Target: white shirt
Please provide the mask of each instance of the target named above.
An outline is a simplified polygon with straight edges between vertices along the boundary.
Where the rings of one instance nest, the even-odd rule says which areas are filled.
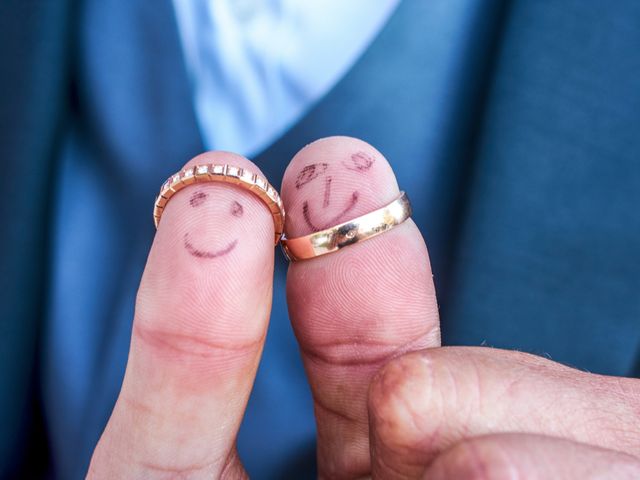
[[[275,140],[291,126],[345,74],[378,33],[398,4],[398,0],[173,0],[188,74],[191,82],[196,115],[206,148],[231,151],[246,155],[256,154]]]

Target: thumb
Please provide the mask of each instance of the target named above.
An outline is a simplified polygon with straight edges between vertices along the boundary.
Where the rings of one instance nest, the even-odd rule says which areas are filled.
[[[150,478],[165,477],[213,478],[245,476],[235,450],[235,440],[253,382],[263,346],[271,305],[274,227],[271,213],[265,204],[253,193],[232,184],[215,182],[195,182],[174,195],[166,205],[138,293],[129,357],[122,389],[111,417],[94,453],[89,470],[89,478]],[[207,164],[231,164],[259,174],[258,169],[246,159],[228,153],[208,153],[195,158],[187,166]]]

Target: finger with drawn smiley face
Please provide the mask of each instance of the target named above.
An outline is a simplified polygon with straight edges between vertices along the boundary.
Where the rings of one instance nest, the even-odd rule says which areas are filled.
[[[217,182],[196,183],[179,190],[166,205],[148,260],[138,294],[129,358],[121,392],[107,427],[94,453],[89,474],[101,478],[150,478],[174,476],[218,478],[226,475],[236,478],[244,474],[235,450],[235,439],[258,365],[266,333],[271,303],[274,254],[274,223],[268,207],[254,194],[233,184]],[[210,152],[192,159],[186,167],[210,163],[235,165],[260,174],[259,169],[245,158],[225,152]]]
[[[375,163],[375,158],[367,152],[357,151],[349,155],[347,159],[334,166],[324,162],[312,163],[303,167],[298,174],[295,181],[295,186],[298,191],[311,182],[322,183],[322,203],[321,207],[325,212],[331,206],[332,194],[332,187],[334,176],[340,175],[341,181],[348,183],[350,176],[349,172],[364,173],[369,171]],[[312,212],[312,207],[309,200],[304,200],[302,204],[302,217],[309,228],[312,232],[317,232],[338,224],[345,220],[350,213],[354,210],[359,199],[359,192],[355,190],[345,197],[344,206],[332,209],[334,213],[329,217],[319,221],[317,212]]]
[[[289,264],[287,280],[287,298],[292,325],[296,334],[313,394],[318,435],[317,442],[319,477],[324,478],[363,478],[371,475],[369,447],[367,398],[370,381],[379,368],[389,359],[404,352],[439,345],[439,326],[437,305],[428,256],[423,239],[415,224],[410,219],[391,230],[369,240],[343,248],[335,253]],[[287,169],[283,181],[282,194],[287,212],[286,235],[295,238],[325,229],[378,209],[398,197],[399,191],[392,169],[381,153],[363,141],[346,137],[331,137],[314,142],[298,152]]]

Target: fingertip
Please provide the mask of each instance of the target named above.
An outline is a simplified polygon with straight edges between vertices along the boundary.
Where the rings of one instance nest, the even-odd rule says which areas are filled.
[[[174,238],[182,237],[175,230],[186,230],[190,226],[196,226],[202,230],[217,231],[222,234],[223,228],[231,218],[228,214],[241,220],[234,224],[247,226],[242,233],[249,238],[254,238],[258,243],[269,234],[273,237],[273,222],[269,208],[258,197],[242,187],[222,181],[216,182],[198,181],[194,180],[185,187],[181,189],[166,202],[156,238],[167,236]],[[199,165],[228,165],[245,169],[263,178],[262,172],[253,162],[242,156],[231,152],[217,151],[209,151],[198,155],[187,162],[181,170],[182,172]],[[231,197],[238,197],[234,200],[243,199],[240,211]]]
[[[270,209],[256,194],[241,186],[224,181],[199,178],[181,187],[166,203],[137,297],[132,350],[146,353],[135,358],[147,357],[153,360],[145,363],[150,368],[160,363],[176,373],[171,378],[181,382],[181,387],[205,388],[222,375],[240,375],[238,369],[253,369],[264,338],[270,310],[274,253],[273,246],[274,224]],[[239,167],[262,177],[261,170],[245,157],[229,152],[206,152],[191,159],[182,170],[201,165],[226,165]]]
[[[302,148],[292,159],[285,172],[282,185],[282,195],[288,214],[285,231],[290,238],[305,235],[372,211],[388,203],[399,195],[398,185],[392,168],[383,155],[371,145],[359,139],[343,136],[335,136],[320,139]]]
[[[424,406],[433,404],[430,400],[436,390],[433,386],[434,380],[434,371],[427,356],[423,351],[411,352],[391,360],[378,372],[372,380],[369,388],[368,405],[370,423],[372,434],[375,438],[375,444],[380,450],[395,452],[395,455],[402,456],[403,462],[411,460],[406,457],[418,443],[424,444],[424,429],[425,419],[431,412],[425,411]]]

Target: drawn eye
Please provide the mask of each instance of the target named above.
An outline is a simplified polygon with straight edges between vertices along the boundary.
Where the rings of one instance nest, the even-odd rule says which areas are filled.
[[[235,201],[232,204],[231,211],[232,215],[236,217],[241,217],[243,214],[243,208],[242,206],[239,202]]]
[[[193,194],[190,198],[190,204],[192,207],[196,207],[202,205],[206,199],[208,195],[200,191],[197,191],[193,193]]]
[[[301,170],[296,179],[295,185],[297,189],[298,189],[310,182],[326,171],[328,167],[328,163],[320,163],[316,164],[308,165]]]
[[[369,170],[372,166],[375,161],[373,157],[363,152],[358,152],[355,154],[351,155],[351,163],[342,162],[343,166],[349,170],[359,172],[363,172]]]

